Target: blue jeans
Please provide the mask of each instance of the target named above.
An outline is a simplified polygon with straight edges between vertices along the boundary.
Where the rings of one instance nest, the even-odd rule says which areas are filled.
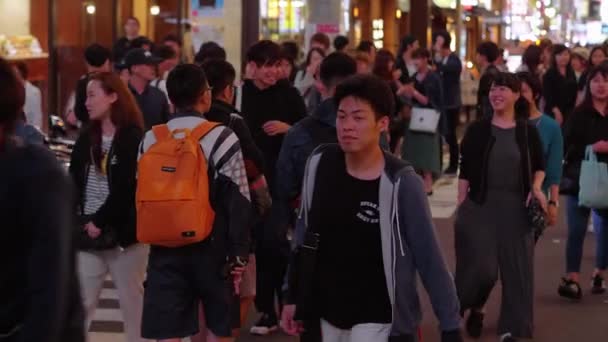
[[[578,196],[567,196],[567,213],[568,235],[566,250],[567,273],[579,273],[580,269],[583,250],[583,246],[591,212],[591,208],[580,207],[578,203]],[[608,234],[605,233],[608,229],[608,210],[593,210],[597,215],[594,226],[597,245],[596,250],[596,268],[600,270],[606,270],[608,267],[608,255],[606,252],[608,248]]]

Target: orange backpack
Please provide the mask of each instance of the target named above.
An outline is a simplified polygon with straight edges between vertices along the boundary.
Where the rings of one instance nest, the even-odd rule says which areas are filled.
[[[159,125],[152,128],[157,141],[139,159],[136,200],[137,216],[137,238],[140,243],[170,247],[177,247],[201,241],[210,235],[214,221],[215,213],[211,205],[209,196],[210,192],[207,161],[199,143],[202,138],[219,124],[205,121],[193,129],[178,129],[171,132],[167,125]],[[175,134],[184,134],[184,138],[175,138]]]

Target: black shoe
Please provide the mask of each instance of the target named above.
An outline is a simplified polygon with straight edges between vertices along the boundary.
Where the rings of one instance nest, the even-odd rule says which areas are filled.
[[[263,314],[259,321],[255,325],[251,327],[250,332],[251,334],[256,335],[264,336],[278,330],[278,321],[276,315]]]
[[[472,309],[466,322],[466,330],[469,336],[473,338],[478,338],[481,336],[483,325],[484,314],[473,310]]]
[[[457,174],[458,168],[457,166],[449,166],[444,172],[445,175],[452,175],[452,176]]]
[[[582,297],[582,291],[579,283],[572,280],[566,278],[562,278],[562,281],[558,289],[559,296],[566,298],[576,300],[580,300]]]
[[[594,294],[604,294],[606,291],[606,284],[604,279],[601,275],[597,274],[592,279],[592,288],[591,293]]]

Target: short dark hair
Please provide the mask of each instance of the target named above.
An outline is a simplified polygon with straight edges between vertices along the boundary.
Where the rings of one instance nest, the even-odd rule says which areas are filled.
[[[205,73],[209,86],[213,88],[212,90],[212,94],[214,98],[223,92],[228,86],[232,86],[236,78],[236,72],[233,66],[229,62],[222,60],[214,59],[216,60],[209,60],[202,64],[202,68]]]
[[[200,48],[195,57],[195,62],[200,65],[208,60],[215,59],[226,60],[227,56],[225,49],[215,42],[209,41],[210,42],[203,43]]]
[[[522,84],[524,83],[528,85],[532,91],[534,100],[538,102],[538,100],[542,94],[542,87],[540,79],[538,76],[529,72],[518,72],[516,75]]]
[[[373,75],[355,75],[348,78],[338,85],[336,91],[334,98],[338,105],[346,98],[351,96],[369,103],[373,110],[376,118],[378,120],[385,116],[391,116],[395,110],[395,100],[389,84],[385,81]]]
[[[329,49],[331,43],[330,42],[330,38],[325,34],[320,32],[316,32],[311,38],[310,41],[311,43],[316,42],[324,46],[326,50]]]
[[[0,58],[0,125],[2,125],[5,132],[11,132],[15,124],[22,113],[25,102],[25,89],[22,82],[18,78],[14,69],[5,59]],[[2,148],[3,141],[0,141],[0,148]],[[4,134],[5,137],[10,134]]]
[[[272,41],[268,40],[261,40],[250,47],[247,53],[247,62],[253,62],[260,66],[267,64],[274,64],[280,60],[281,53],[280,46],[276,43]]]
[[[535,45],[531,45],[527,47],[522,56],[522,63],[527,66],[529,72],[533,73],[537,73],[538,67],[541,64],[542,54],[543,51],[540,46]]]
[[[377,50],[373,42],[363,40],[365,41],[361,41],[357,48],[357,51],[368,52],[366,53],[371,53],[372,50]]]
[[[431,57],[429,50],[423,47],[420,47],[412,53],[412,58],[417,59],[422,59],[420,58],[426,59],[430,59],[430,55]]]
[[[489,41],[485,41],[480,44],[477,49],[477,53],[483,56],[485,56],[489,63],[494,63],[498,58],[499,53],[499,49],[496,43]]]
[[[163,38],[162,43],[170,42],[174,42],[180,46],[180,48],[183,44],[181,39],[175,34],[168,34]]]
[[[347,54],[340,52],[334,52],[327,56],[322,62],[320,66],[319,76],[321,81],[327,88],[331,88],[350,76],[355,75],[357,70],[357,64],[355,60]]]
[[[434,34],[433,41],[434,42],[436,41],[438,37],[442,37],[444,40],[442,47],[445,48],[450,48],[450,47],[452,40],[451,36],[447,31],[443,30],[442,30],[440,31],[439,31]]]
[[[177,57],[177,52],[171,46],[165,45],[161,45],[155,50],[155,55],[164,61],[167,60],[172,59]]]
[[[183,64],[175,67],[169,74],[167,81],[167,90],[170,99],[177,109],[187,109],[194,106],[198,101],[201,94],[208,86],[207,78],[202,68],[193,64]]]
[[[349,40],[346,36],[340,35],[339,35],[335,37],[333,44],[336,51],[341,51],[349,44]]]
[[[286,41],[281,44],[281,50],[282,58],[285,59],[289,60],[290,62],[294,62],[298,60],[299,56],[299,48],[297,43],[293,41]]]
[[[131,48],[135,49],[139,48],[143,48],[145,45],[149,45],[151,49],[154,49],[154,44],[149,38],[142,36],[139,37],[134,39],[131,44]]]
[[[107,61],[111,60],[111,51],[107,48],[99,44],[90,44],[85,50],[84,56],[87,64],[93,67],[101,67]]]
[[[14,64],[16,69],[19,73],[21,77],[24,81],[28,79],[29,73],[29,69],[26,63],[22,61],[20,61]]]
[[[139,25],[137,26],[141,26],[139,19],[133,16],[131,16],[127,18],[125,22],[126,23],[131,20],[136,22]]]

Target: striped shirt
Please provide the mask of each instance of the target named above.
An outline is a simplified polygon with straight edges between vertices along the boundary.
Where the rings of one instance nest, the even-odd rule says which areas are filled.
[[[85,215],[91,215],[97,212],[105,202],[109,194],[109,187],[106,167],[107,163],[107,157],[111,147],[113,139],[113,137],[102,136],[102,157],[101,162],[102,166],[100,171],[95,165],[91,164],[89,166],[85,191],[84,212]]]
[[[248,200],[250,200],[249,186],[243,157],[240,146],[239,140],[232,130],[225,126],[217,126],[201,139],[200,145],[207,160],[212,160],[215,167],[215,179],[221,175],[225,176],[238,186],[241,194]],[[172,119],[167,124],[171,132],[177,129],[192,129],[206,120],[196,116],[186,116]],[[152,131],[148,131],[145,136],[140,149],[139,157],[149,149],[152,145],[156,143],[156,139]],[[219,146],[211,157],[212,150],[216,143]],[[180,138],[179,134],[175,136]]]

